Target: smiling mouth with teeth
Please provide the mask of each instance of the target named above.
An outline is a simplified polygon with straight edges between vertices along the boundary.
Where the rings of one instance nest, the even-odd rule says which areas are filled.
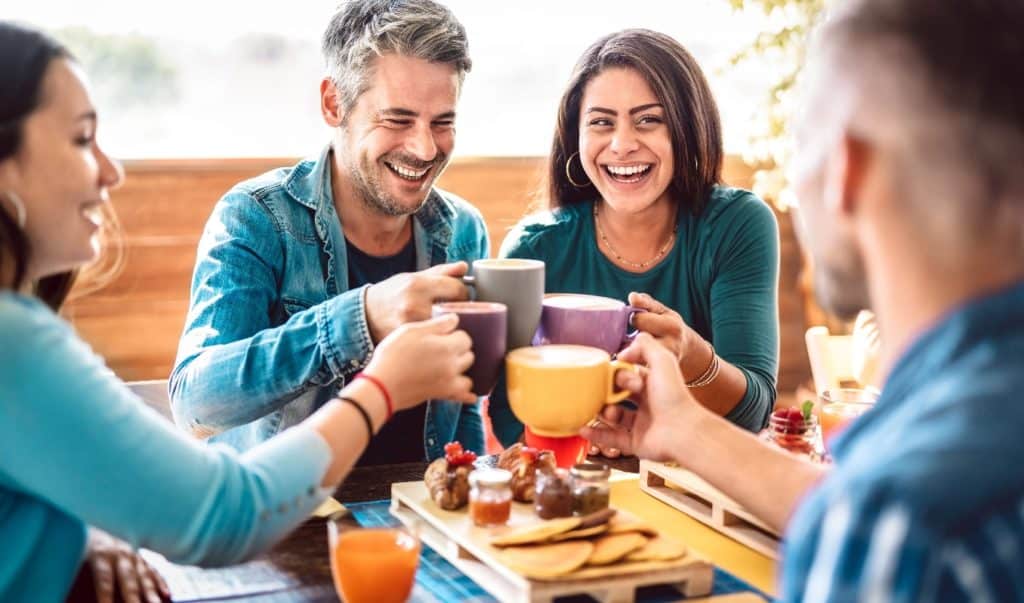
[[[623,183],[633,183],[638,182],[648,175],[653,164],[637,164],[639,165],[623,166],[604,165],[604,169],[609,176],[615,181]]]
[[[428,166],[427,168],[417,171],[385,161],[384,163],[392,173],[405,180],[415,182],[422,180],[429,171],[432,166]]]

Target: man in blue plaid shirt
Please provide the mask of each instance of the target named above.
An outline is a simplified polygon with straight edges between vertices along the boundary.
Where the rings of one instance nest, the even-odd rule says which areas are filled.
[[[823,25],[808,55],[806,104],[797,129],[798,150],[793,179],[806,244],[815,262],[817,292],[824,307],[849,318],[864,307],[875,311],[882,337],[883,394],[876,406],[831,443],[835,463],[829,470],[770,446],[704,410],[686,390],[675,357],[644,334],[619,357],[648,366],[647,378],[621,372],[618,384],[636,392],[640,404],[635,412],[608,408],[602,417],[613,428],[582,431],[597,445],[615,447],[657,460],[672,460],[697,473],[786,534],[780,596],[785,601],[1024,601],[1024,442],[1024,122],[1024,3],[1019,0],[845,0]]]

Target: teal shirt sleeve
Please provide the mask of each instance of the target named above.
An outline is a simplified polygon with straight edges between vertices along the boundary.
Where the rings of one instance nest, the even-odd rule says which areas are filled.
[[[778,301],[779,245],[778,224],[771,208],[751,194],[743,192],[746,198],[730,205],[729,210],[715,220],[710,238],[718,242],[708,260],[711,264],[709,271],[713,276],[710,283],[709,310],[713,343],[719,356],[737,367],[747,378],[747,391],[741,400],[726,416],[732,423],[753,431],[760,430],[766,425],[775,402],[779,347]]]
[[[150,548],[179,563],[213,565],[236,563],[267,548],[310,514],[328,493],[319,486],[331,459],[328,444],[313,430],[300,425],[241,456],[221,446],[209,446],[186,436],[133,395],[63,321],[37,301],[10,295],[0,297],[0,405],[5,419],[0,423],[0,497],[47,505],[140,547]],[[34,563],[47,564],[47,548],[60,543],[39,542],[37,548],[22,552],[36,557]],[[4,542],[0,542],[0,557],[6,558]],[[0,526],[3,533],[18,526]]]

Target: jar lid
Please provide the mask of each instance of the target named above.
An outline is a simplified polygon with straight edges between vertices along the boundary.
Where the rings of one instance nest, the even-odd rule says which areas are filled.
[[[480,468],[473,471],[469,474],[469,481],[471,486],[479,485],[488,486],[508,486],[511,482],[512,474],[509,470],[494,468]]]
[[[578,477],[584,479],[608,479],[610,475],[610,469],[605,465],[597,463],[587,462],[574,465],[571,470],[571,476]]]

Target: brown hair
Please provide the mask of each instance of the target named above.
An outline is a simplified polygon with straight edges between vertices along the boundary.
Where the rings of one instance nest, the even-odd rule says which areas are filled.
[[[624,67],[636,70],[646,81],[665,108],[665,118],[671,137],[675,169],[669,188],[671,198],[697,215],[701,212],[712,187],[721,182],[723,155],[721,126],[718,109],[703,72],[691,54],[680,44],[668,35],[644,29],[629,29],[603,37],[589,47],[578,61],[560,103],[548,170],[548,209],[594,199],[597,192],[591,183],[579,188],[571,183],[566,174],[567,160],[578,151],[580,107],[584,90],[589,81],[607,68]],[[579,181],[582,171],[577,166],[572,179]]]
[[[21,147],[24,121],[43,104],[43,83],[46,71],[55,59],[74,59],[69,51],[61,44],[44,33],[0,20],[0,55],[5,59],[0,65],[0,162],[15,156]],[[92,291],[104,284],[117,273],[123,258],[120,253],[115,254],[107,266],[99,263],[83,268],[47,276],[31,283],[26,283],[28,261],[32,251],[27,237],[11,213],[12,201],[4,198],[0,204],[0,287],[19,290],[29,284],[32,292],[55,311],[65,302],[81,271],[92,285],[86,290],[76,290],[76,296]],[[110,204],[104,204],[101,210],[104,215],[101,237],[107,244],[120,252],[120,227]]]

